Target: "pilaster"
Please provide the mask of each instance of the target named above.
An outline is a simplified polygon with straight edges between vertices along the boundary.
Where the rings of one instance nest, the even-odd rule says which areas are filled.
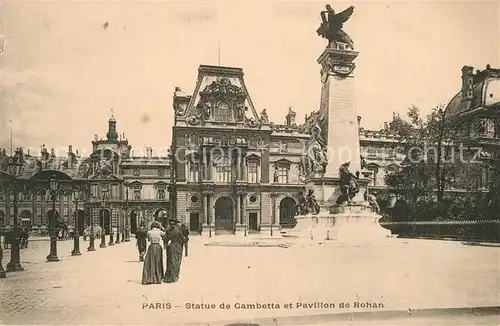
[[[246,236],[247,234],[247,229],[248,227],[246,219],[246,192],[244,191],[238,191],[237,194],[237,214],[238,218],[235,231],[236,234],[242,236]]]

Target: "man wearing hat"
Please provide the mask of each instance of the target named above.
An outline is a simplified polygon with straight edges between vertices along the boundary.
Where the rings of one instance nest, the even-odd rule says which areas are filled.
[[[181,229],[183,234],[183,244],[185,257],[189,256],[188,255],[188,251],[189,233],[189,228],[183,223],[181,223],[180,226]]]
[[[170,283],[177,282],[179,278],[180,271],[180,267],[182,260],[182,255],[184,243],[184,238],[183,231],[180,226],[178,220],[174,218],[169,220],[169,227],[166,232],[164,239],[164,243],[167,251],[166,270],[164,278],[164,282]]]
[[[145,222],[141,220],[139,228],[136,231],[135,235],[137,240],[137,245],[139,253],[139,261],[143,261],[146,253],[147,243],[147,233],[148,231],[145,226]]]

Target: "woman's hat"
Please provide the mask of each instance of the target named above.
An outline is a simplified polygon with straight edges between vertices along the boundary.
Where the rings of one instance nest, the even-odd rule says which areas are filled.
[[[155,228],[161,228],[161,224],[159,222],[155,221],[153,221],[150,225],[150,229]]]

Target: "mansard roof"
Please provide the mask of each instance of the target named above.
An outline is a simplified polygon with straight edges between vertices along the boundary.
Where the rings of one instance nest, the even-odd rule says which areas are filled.
[[[240,127],[258,128],[262,124],[249,94],[243,78],[244,74],[241,68],[201,65],[198,70],[198,76],[196,85],[192,96],[188,97],[184,96],[184,100],[189,99],[189,102],[185,111],[176,115],[176,125],[183,125],[185,121],[190,125],[223,124],[230,125],[234,124]],[[228,118],[218,122],[219,116],[214,112],[221,109],[226,110]],[[176,94],[174,97],[174,107],[176,102],[175,98],[181,90],[176,88]]]
[[[473,67],[464,66],[462,70],[463,74],[462,79],[470,78],[470,85],[468,86],[463,81],[461,91],[456,94],[448,104],[446,108],[446,118],[465,116],[472,114],[491,113],[496,114],[500,114],[500,69],[493,69],[488,65],[485,70],[472,73]],[[469,93],[467,95],[467,88],[470,87]]]

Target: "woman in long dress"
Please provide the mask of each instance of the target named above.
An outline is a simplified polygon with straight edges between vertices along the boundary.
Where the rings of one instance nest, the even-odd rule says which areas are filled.
[[[147,233],[147,237],[150,242],[150,244],[144,261],[142,279],[142,284],[146,285],[149,284],[161,284],[163,274],[164,270],[163,265],[163,250],[160,244],[160,242],[165,235],[165,234],[161,229],[161,225],[157,222],[153,222],[151,225],[151,229]]]
[[[166,270],[164,280],[164,282],[169,283],[173,283],[178,281],[180,272],[180,267],[182,260],[182,255],[184,240],[183,232],[179,225],[179,221],[175,219],[170,219],[170,226],[165,235],[164,242],[166,246],[167,256]]]

